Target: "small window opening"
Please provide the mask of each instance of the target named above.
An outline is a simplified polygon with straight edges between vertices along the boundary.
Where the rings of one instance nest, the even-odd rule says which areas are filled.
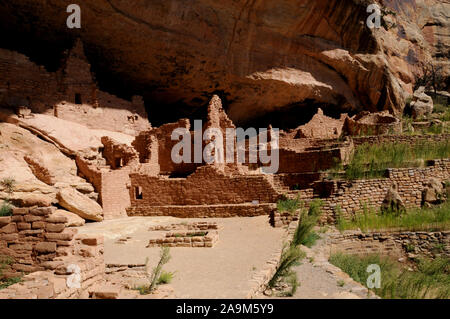
[[[82,100],[81,95],[80,93],[76,93],[75,96],[75,104],[81,105],[82,104]]]
[[[135,188],[135,198],[136,200],[140,200],[143,199],[142,187],[138,186],[136,187]]]
[[[123,167],[123,159],[121,158],[115,158],[115,166],[116,168],[120,168]]]

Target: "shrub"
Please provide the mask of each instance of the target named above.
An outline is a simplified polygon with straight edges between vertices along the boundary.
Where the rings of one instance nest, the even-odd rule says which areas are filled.
[[[301,243],[303,245],[309,248],[313,247],[316,243],[317,240],[321,238],[316,232],[312,231],[311,231]]]
[[[292,245],[297,246],[302,244],[306,242],[306,240],[312,231],[317,222],[317,218],[313,216],[309,216],[306,212],[302,212],[300,216],[299,222],[294,234],[293,238]]]
[[[308,211],[308,215],[311,216],[319,218],[321,214],[322,213],[321,208],[323,206],[323,202],[320,200],[315,199],[310,203],[310,207]]]
[[[5,178],[0,181],[0,185],[3,186],[3,187],[8,194],[12,194],[14,191],[14,189],[16,182],[13,178]]]
[[[2,202],[4,203],[0,206],[0,217],[5,216],[11,216],[12,214],[12,207],[9,202],[9,201],[5,200],[7,201]]]
[[[299,222],[294,234],[293,240],[292,244],[296,246],[303,245],[311,247],[315,244],[316,240],[320,238],[319,235],[312,231],[316,225],[321,214],[321,209],[323,202],[319,200],[315,200],[310,203],[310,207],[308,212],[302,211],[300,214]]]

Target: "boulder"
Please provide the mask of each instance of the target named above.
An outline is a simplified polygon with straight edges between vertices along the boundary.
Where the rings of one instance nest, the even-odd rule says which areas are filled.
[[[64,224],[68,227],[77,227],[85,225],[85,220],[76,214],[70,212],[65,210],[59,209],[53,213],[51,217],[63,217],[67,218],[67,222]]]
[[[423,117],[428,117],[432,113],[434,108],[434,104],[432,99],[429,95],[425,94],[425,89],[424,87],[420,87],[419,89],[414,92],[413,99],[411,103],[412,114],[414,119],[415,119]]]
[[[96,202],[90,199],[86,196],[76,190],[72,188],[66,188],[59,191],[57,195],[58,200],[60,205],[71,212],[76,214],[81,217],[87,220],[96,221],[103,221],[103,211],[101,206]]]
[[[399,214],[406,211],[406,208],[404,203],[398,192],[398,189],[397,184],[394,183],[390,189],[388,191],[382,203],[381,207],[381,211],[384,213],[395,213]]]
[[[424,205],[426,203],[433,204],[441,202],[444,196],[444,189],[443,184],[439,179],[435,178],[429,178],[425,185],[425,187],[422,193],[422,199]]]
[[[15,206],[20,207],[30,207],[34,206],[43,207],[48,207],[52,205],[52,197],[50,196],[38,193],[14,193],[10,199],[10,200]]]

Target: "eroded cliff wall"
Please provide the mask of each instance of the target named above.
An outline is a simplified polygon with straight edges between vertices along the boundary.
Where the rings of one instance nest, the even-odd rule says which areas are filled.
[[[70,29],[66,28],[66,6],[74,1],[46,0],[0,1],[1,28],[8,32],[17,32],[25,38],[30,35],[49,44],[49,51],[54,43],[61,45],[70,38],[81,37],[93,67],[110,75],[107,80],[115,81],[146,98],[147,105],[166,105],[177,104],[194,108],[206,104],[212,93],[220,93],[225,99],[230,117],[238,126],[256,116],[297,104],[312,103],[344,111],[375,110],[387,109],[397,113],[401,111],[405,96],[414,80],[416,62],[409,50],[410,46],[421,46],[412,40],[398,41],[391,30],[371,30],[366,26],[368,1],[344,0],[198,0],[194,1],[176,0],[100,0],[78,1],[82,11],[82,29]],[[411,26],[419,20],[424,25],[429,24],[428,16],[442,20],[439,12],[446,11],[447,1],[415,0],[402,1],[388,0],[383,5],[406,16]],[[417,52],[416,59],[421,60],[423,55],[440,55],[430,51],[430,47],[445,51],[446,44],[439,46],[435,43],[447,43],[444,36]],[[420,24],[414,31],[428,39],[430,32],[420,29]],[[417,8],[427,9],[428,14],[417,12]],[[434,34],[445,33],[440,26]]]

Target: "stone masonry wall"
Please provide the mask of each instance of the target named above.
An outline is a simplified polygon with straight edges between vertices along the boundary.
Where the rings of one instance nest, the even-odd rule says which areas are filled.
[[[241,175],[229,176],[217,171],[213,166],[204,166],[197,169],[195,173],[186,178],[164,179],[138,174],[130,174],[131,180],[131,185],[130,194],[132,207],[149,206],[182,205],[202,205],[251,203],[256,200],[262,203],[274,203],[281,195],[274,188],[267,177],[263,175]],[[142,188],[142,199],[137,199],[135,195],[135,188]]]
[[[276,204],[261,204],[257,205],[249,204],[228,205],[224,204],[222,205],[209,205],[165,206],[151,206],[139,205],[131,207],[127,210],[129,216],[171,216],[181,218],[206,218],[247,217],[251,217],[265,215],[269,215],[276,210]]]
[[[130,197],[128,187],[130,183],[130,167],[126,167],[116,170],[111,170],[107,167],[103,168],[99,168],[94,165],[90,165],[89,162],[77,155],[76,162],[80,173],[91,183],[92,183],[97,193],[99,193],[99,201],[102,206],[104,219],[108,220],[109,219],[126,216],[126,210],[130,205]]]
[[[11,286],[6,289],[0,290],[0,298],[67,298],[78,297],[85,293],[87,289],[102,280],[105,270],[103,255],[103,237],[83,235],[77,235],[77,230],[72,228],[66,228],[67,218],[51,216],[56,208],[49,207],[41,208],[14,208],[12,216],[0,217],[0,256],[11,258],[12,263],[4,268],[2,274],[7,277],[15,277],[23,274],[27,274],[22,278],[22,282]],[[73,274],[81,276],[79,281],[80,287],[71,286],[67,284]]]
[[[16,107],[21,106],[27,106],[35,113],[41,113],[54,116],[85,125],[91,128],[122,132],[131,135],[135,135],[140,131],[150,128],[143,100],[139,97],[133,97],[131,101],[125,100],[106,92],[100,91],[90,71],[90,66],[84,54],[82,45],[80,41],[70,52],[63,66],[57,72],[49,72],[42,66],[37,65],[24,55],[17,52],[0,49],[0,72],[2,79],[0,86],[0,106]]]
[[[450,140],[450,134],[432,134],[428,135],[414,135],[410,136],[406,135],[388,135],[374,136],[354,137],[352,138],[355,145],[356,146],[366,143],[369,144],[374,144],[397,143],[403,143],[414,144],[418,142],[442,142]]]
[[[410,169],[406,168],[398,169],[388,169],[388,178],[364,180],[343,181],[339,183],[338,188],[334,190],[330,197],[321,199],[324,203],[322,210],[325,212],[323,218],[329,220],[335,220],[337,207],[340,206],[342,217],[349,218],[362,209],[365,203],[369,207],[379,209],[389,189],[395,181],[398,186],[398,191],[405,204],[409,208],[420,207],[422,200],[422,192],[425,184],[428,178],[433,177],[445,181],[450,179],[450,159],[435,161],[434,165],[430,167]]]
[[[375,232],[363,233],[359,231],[344,231],[346,232],[333,234],[327,237],[327,244],[329,245],[331,253],[340,252],[348,254],[362,255],[369,254],[377,254],[399,258],[405,257],[409,254],[418,255],[424,255],[430,257],[434,257],[437,255],[444,255],[450,258],[450,231],[432,232]]]

